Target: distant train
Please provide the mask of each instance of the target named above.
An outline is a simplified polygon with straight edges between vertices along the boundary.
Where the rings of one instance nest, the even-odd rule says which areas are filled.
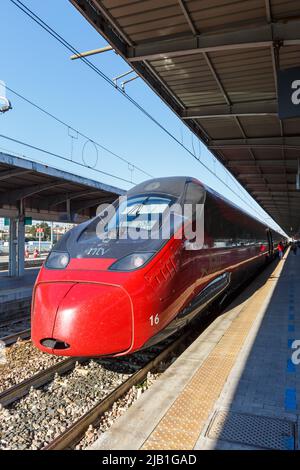
[[[109,217],[104,228],[105,237],[99,237],[97,230],[103,219],[103,213],[69,231],[56,245],[49,255],[37,278],[33,293],[32,310],[32,340],[39,349],[56,355],[79,356],[125,355],[153,345],[184,326],[215,300],[221,301],[276,254],[281,235],[250,216],[196,179],[187,177],[172,177],[150,180],[138,185],[128,192],[126,201],[117,200],[114,204],[115,213]],[[184,208],[187,203],[192,209],[188,217],[179,211],[173,216],[167,237],[162,236],[166,226],[166,216],[174,205]],[[203,222],[201,241],[188,240],[184,234],[187,226],[192,233],[199,216]],[[122,236],[130,229],[134,229],[140,236],[135,239]],[[159,234],[155,237],[149,237],[150,232]],[[200,216],[196,207],[202,208]]]

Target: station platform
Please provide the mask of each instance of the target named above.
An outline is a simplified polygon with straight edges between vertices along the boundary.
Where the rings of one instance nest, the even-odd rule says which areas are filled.
[[[132,406],[120,419],[91,446],[89,450],[139,450],[264,449],[298,449],[300,445],[300,367],[292,359],[294,341],[300,338],[300,288],[300,257],[287,252],[283,260],[274,262],[265,269],[242,293],[205,331]]]
[[[6,272],[0,272],[0,316],[6,309],[6,304],[8,305],[12,302],[27,300],[31,298],[33,286],[36,278],[40,269],[41,268],[29,268],[25,269],[25,274],[21,277],[8,277]]]
[[[34,258],[26,259],[24,261],[25,266],[25,270],[29,268],[36,267],[40,267],[46,259],[47,255],[43,255],[35,259]],[[7,256],[1,256],[0,259],[0,273],[1,275],[3,271],[3,275],[8,275],[8,271],[9,257]]]

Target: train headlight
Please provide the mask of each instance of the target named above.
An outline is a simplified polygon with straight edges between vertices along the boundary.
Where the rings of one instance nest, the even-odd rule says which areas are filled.
[[[46,268],[53,269],[65,269],[67,266],[69,262],[70,258],[68,253],[66,252],[58,252],[52,251],[49,255],[47,259],[45,264]]]
[[[154,253],[152,252],[148,252],[146,253],[136,253],[128,255],[112,264],[109,268],[109,270],[125,271],[129,271],[137,269],[141,267],[152,257]]]

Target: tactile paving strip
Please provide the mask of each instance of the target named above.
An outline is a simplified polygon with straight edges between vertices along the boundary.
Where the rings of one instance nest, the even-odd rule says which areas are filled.
[[[259,305],[265,301],[266,293],[270,288],[270,283],[274,285],[273,277],[279,275],[284,264],[280,264],[274,271],[269,281],[260,288],[244,307],[216,346],[193,376],[184,389],[174,402],[143,445],[141,450],[189,450],[193,449],[208,417],[211,412],[216,401],[220,395],[231,370],[234,365],[249,332],[259,312]]]
[[[280,450],[291,450],[295,449],[295,424],[290,421],[276,418],[225,411],[220,411],[216,413],[207,432],[207,436],[216,440],[223,440],[243,444],[257,448]]]

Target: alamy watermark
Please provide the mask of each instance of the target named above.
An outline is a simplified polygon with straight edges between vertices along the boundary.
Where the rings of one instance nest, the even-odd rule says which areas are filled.
[[[299,365],[300,363],[300,340],[294,340],[291,346],[294,351],[292,354],[291,359],[292,363],[295,365]]]
[[[176,239],[184,239],[186,243],[186,250],[202,249],[204,242],[204,204],[170,204],[162,198],[158,198],[153,202],[150,201],[151,197],[156,198],[152,195],[144,198],[137,197],[135,201],[124,196],[119,197],[118,205],[108,204],[101,204],[96,211],[99,219],[96,229],[97,237],[104,243],[115,239],[124,240],[168,240],[172,235]]]

